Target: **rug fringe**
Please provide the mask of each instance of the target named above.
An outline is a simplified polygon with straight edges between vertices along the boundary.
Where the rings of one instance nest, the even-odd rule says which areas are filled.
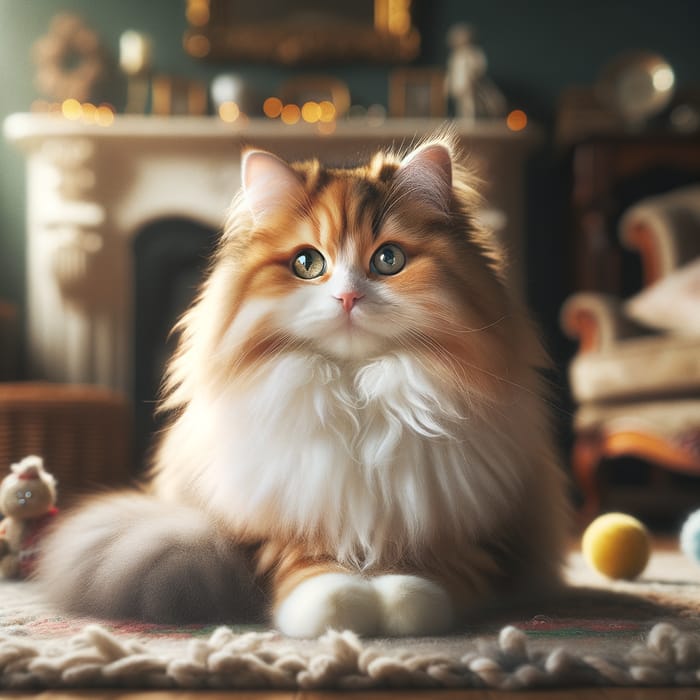
[[[273,632],[236,634],[226,626],[216,629],[207,640],[191,640],[183,653],[153,650],[152,645],[118,636],[101,625],[88,625],[66,644],[49,640],[31,641],[0,635],[0,688],[9,689],[108,687],[247,689],[353,689],[409,687],[444,688],[475,687],[507,690],[574,685],[653,686],[699,686],[700,677],[700,637],[682,632],[666,622],[654,625],[645,642],[632,647],[624,656],[578,655],[561,646],[546,652],[535,650],[525,633],[512,626],[502,628],[495,643],[460,657],[406,650],[392,653],[371,642],[364,642],[351,632],[328,631],[316,645],[298,644]]]

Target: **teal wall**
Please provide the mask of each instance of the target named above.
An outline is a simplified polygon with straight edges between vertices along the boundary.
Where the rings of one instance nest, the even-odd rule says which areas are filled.
[[[469,21],[477,28],[479,39],[488,54],[491,75],[513,101],[528,110],[546,125],[550,123],[557,95],[563,87],[573,83],[591,83],[605,62],[622,49],[644,48],[659,51],[673,63],[680,83],[700,82],[700,1],[691,0],[532,0],[418,0],[418,22],[424,36],[424,50],[419,63],[445,63],[444,35],[449,25],[457,21]],[[154,61],[156,70],[208,79],[225,69],[237,70],[263,93],[272,92],[289,72],[273,66],[212,65],[196,61],[185,55],[180,46],[184,27],[184,0],[0,0],[0,119],[13,112],[26,111],[36,95],[32,86],[33,68],[29,54],[31,43],[46,31],[51,17],[59,11],[72,10],[81,14],[90,25],[97,29],[112,57],[117,57],[119,35],[129,27],[149,33],[154,39]],[[22,303],[24,298],[24,168],[22,156],[3,141],[0,145],[0,297]],[[386,102],[388,66],[350,66],[327,69],[347,81],[356,103]],[[118,84],[113,83],[106,97],[119,106],[123,94]]]

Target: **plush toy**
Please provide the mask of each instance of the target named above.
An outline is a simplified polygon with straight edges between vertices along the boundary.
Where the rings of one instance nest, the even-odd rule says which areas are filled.
[[[595,570],[612,579],[633,579],[640,575],[646,567],[650,556],[650,536],[644,525],[632,516],[620,513],[608,513],[597,518],[590,524],[584,533],[582,541],[582,551],[587,562]]]
[[[688,516],[681,529],[680,538],[680,548],[687,557],[696,563],[700,563],[700,510],[697,510]]]
[[[5,517],[0,522],[0,575],[9,578],[26,578],[31,574],[37,557],[41,533],[58,512],[55,506],[56,497],[55,478],[43,469],[43,462],[40,457],[30,456],[11,466],[11,472],[0,483],[0,511]]]

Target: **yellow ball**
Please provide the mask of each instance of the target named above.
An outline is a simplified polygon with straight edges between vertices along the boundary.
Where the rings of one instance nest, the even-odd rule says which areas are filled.
[[[634,517],[620,513],[608,513],[597,518],[588,526],[583,535],[582,542],[583,555],[590,566],[607,577],[615,579],[634,579],[646,568],[650,554],[650,536],[644,525]]]

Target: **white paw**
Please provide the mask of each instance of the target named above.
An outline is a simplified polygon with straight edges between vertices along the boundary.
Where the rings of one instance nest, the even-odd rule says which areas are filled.
[[[438,635],[449,631],[453,624],[453,607],[447,592],[438,585],[421,577],[405,575],[385,575],[372,579],[372,583],[381,600],[381,633],[390,636],[417,636]]]
[[[371,582],[358,576],[340,573],[328,573],[309,578],[297,586],[275,611],[275,622],[278,629],[286,635],[294,637],[317,637],[330,629],[349,629],[361,635],[370,636],[378,632],[381,613],[379,597]]]

